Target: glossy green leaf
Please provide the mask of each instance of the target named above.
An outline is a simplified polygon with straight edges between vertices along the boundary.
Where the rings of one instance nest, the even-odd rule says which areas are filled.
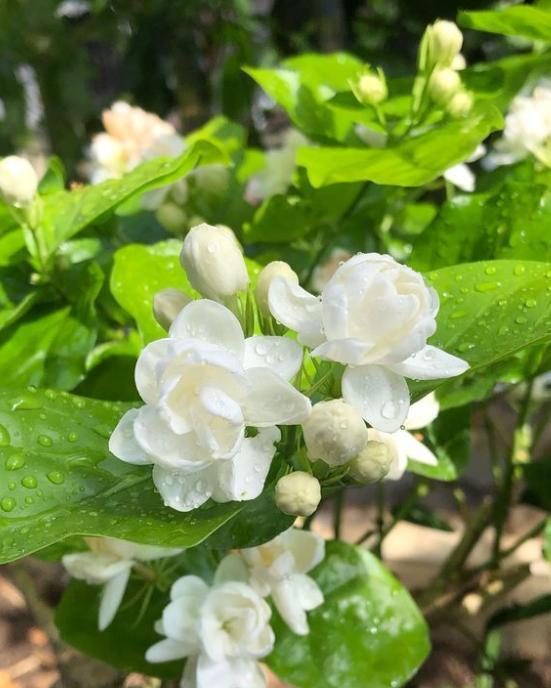
[[[164,507],[152,483],[150,467],[127,464],[110,455],[107,448],[108,437],[127,405],[81,398],[61,392],[28,390],[19,393],[11,389],[0,391],[0,563],[17,559],[72,535],[108,535],[147,544],[190,547],[204,540],[245,508],[255,510],[252,503],[209,504],[193,512],[181,513]],[[263,503],[265,527],[262,531],[267,540],[288,527],[288,522],[269,500],[269,496],[259,498]],[[242,536],[237,528],[228,533],[227,540],[244,547],[250,532],[246,523]],[[226,540],[221,536],[215,546],[226,547]]]
[[[325,602],[321,607],[309,613],[310,635],[301,637],[293,634],[276,614],[273,624],[276,635],[275,651],[267,658],[268,664],[282,679],[300,688],[386,688],[403,686],[415,673],[426,657],[430,646],[427,628],[419,610],[408,593],[377,559],[367,551],[339,542],[328,542],[325,560],[311,574],[324,592]]]
[[[297,153],[297,164],[305,167],[312,185],[318,187],[341,182],[371,181],[382,185],[421,186],[434,180],[450,167],[468,158],[476,148],[489,134],[502,126],[502,119],[498,109],[487,103],[479,103],[470,115],[463,119],[449,121],[423,133],[382,149],[356,148],[300,148]]]
[[[425,271],[450,265],[477,260],[502,258],[507,259],[513,258],[535,260],[551,255],[551,190],[543,185],[525,182],[506,182],[495,195],[482,194],[459,195],[444,205],[435,219],[417,241],[408,263],[416,270]]]
[[[459,12],[458,23],[463,27],[487,32],[515,36],[519,36],[533,40],[540,40],[551,44],[551,14],[550,10],[523,4],[503,8],[496,10]]]
[[[430,272],[425,275],[430,285],[438,291],[441,305],[437,318],[438,328],[430,343],[467,360],[471,366],[470,374],[483,375],[484,370],[530,346],[547,342],[551,339],[551,264],[532,261],[519,261],[499,260],[457,265]],[[410,388],[415,399],[440,385],[443,381],[412,382]]]
[[[226,156],[213,144],[206,141],[199,141],[184,152],[181,156],[174,158],[156,158],[140,165],[120,179],[109,180],[96,185],[83,187],[70,191],[61,191],[49,194],[43,198],[42,219],[42,226],[48,250],[52,253],[60,244],[73,236],[92,223],[99,220],[136,195],[167,185],[183,177],[199,163],[223,162],[227,160]]]

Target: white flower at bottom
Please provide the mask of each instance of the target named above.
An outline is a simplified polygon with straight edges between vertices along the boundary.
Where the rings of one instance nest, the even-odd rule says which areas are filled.
[[[162,618],[156,625],[156,630],[167,638],[153,645],[146,653],[146,659],[153,663],[188,658],[181,684],[181,688],[264,688],[265,680],[257,660],[271,653],[274,643],[274,634],[269,624],[271,610],[264,600],[248,585],[238,581],[224,580],[220,569],[216,576],[213,587],[209,587],[201,578],[191,575],[180,578],[173,584],[170,595],[171,601],[164,610]]]
[[[106,537],[98,538],[91,537],[85,539],[90,551],[64,555],[61,562],[72,577],[83,580],[92,585],[103,585],[99,611],[98,626],[100,631],[104,630],[112,621],[118,609],[123,598],[132,568],[137,562],[154,560],[174,556],[180,553],[182,549],[169,548],[137,544],[129,541]]]
[[[269,291],[269,305],[274,318],[297,332],[300,343],[314,348],[312,355],[348,366],[342,376],[342,395],[345,402],[355,407],[372,426],[384,432],[395,432],[404,423],[410,404],[408,387],[404,378],[423,379],[436,379],[453,377],[466,371],[469,366],[465,361],[426,343],[435,332],[439,299],[435,290],[427,286],[421,274],[397,262],[390,256],[371,253],[355,255],[339,267],[317,298],[300,287],[280,277],[273,279]]]
[[[128,411],[113,432],[109,444],[110,451],[121,460],[136,464],[154,464],[153,479],[166,505],[180,511],[188,511],[198,507],[211,497],[218,502],[251,500],[261,493],[280,435],[277,425],[291,425],[304,422],[310,414],[311,402],[288,382],[297,372],[302,362],[302,349],[297,343],[286,337],[252,337],[245,340],[239,321],[227,308],[213,301],[199,300],[186,305],[171,325],[168,338],[154,341],[143,350],[138,359],[135,374],[137,388],[146,406]],[[255,437],[245,437],[246,428],[259,428]]]
[[[458,188],[465,192],[473,192],[475,189],[476,177],[472,171],[466,163],[475,162],[484,156],[486,152],[486,147],[481,144],[475,150],[473,154],[467,159],[465,163],[460,163],[446,170],[443,175],[446,180]]]
[[[439,410],[439,405],[434,394],[430,394],[411,406],[405,424],[406,429],[391,433],[386,433],[370,428],[368,432],[369,442],[379,442],[385,445],[391,456],[390,468],[384,479],[389,480],[399,480],[403,475],[407,467],[408,458],[427,465],[437,465],[437,458],[429,448],[415,437],[409,430],[418,430],[428,425],[437,417]]]
[[[250,584],[262,597],[270,596],[283,619],[294,632],[300,635],[307,635],[309,630],[306,612],[319,607],[324,601],[323,593],[316,582],[306,574],[323,560],[325,553],[325,543],[322,537],[309,531],[291,528],[267,543],[257,547],[240,550],[239,554],[229,556],[239,556],[246,565]]]

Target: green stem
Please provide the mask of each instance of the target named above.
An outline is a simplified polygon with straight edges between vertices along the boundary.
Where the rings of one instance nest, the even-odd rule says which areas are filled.
[[[377,531],[377,540],[373,548],[373,551],[380,559],[382,550],[382,543],[384,538],[385,520],[385,494],[384,483],[380,482],[377,486],[377,493],[376,497],[377,509],[376,525]]]
[[[336,540],[340,539],[341,534],[342,516],[343,509],[345,496],[345,492],[343,488],[335,495],[334,502],[333,521],[334,537]]]

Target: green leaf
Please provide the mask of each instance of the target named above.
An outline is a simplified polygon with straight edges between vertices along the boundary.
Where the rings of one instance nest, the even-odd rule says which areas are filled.
[[[253,503],[208,504],[193,512],[181,513],[165,507],[153,486],[150,467],[127,464],[110,455],[107,448],[108,438],[121,415],[129,406],[118,403],[86,399],[61,392],[3,389],[0,393],[0,564],[28,555],[57,541],[76,535],[107,535],[146,544],[175,547],[190,547],[202,541],[247,507],[251,514],[256,509]],[[288,521],[273,505],[269,509],[269,495],[260,497],[265,523],[260,530],[268,540],[289,526]],[[238,526],[232,530],[231,539],[238,546],[247,546],[250,528],[245,522],[241,536]],[[225,546],[222,537],[216,546]]]
[[[487,367],[490,371],[497,363],[530,346],[551,340],[551,264],[532,261],[519,261],[499,260],[463,264],[430,272],[425,275],[429,283],[439,294],[441,305],[437,318],[438,328],[430,343],[467,360],[471,364],[470,374],[482,375]],[[416,399],[445,381],[413,382],[410,387]]]
[[[322,606],[309,613],[310,634],[304,637],[293,634],[276,613],[273,624],[276,635],[276,647],[267,660],[273,671],[284,680],[302,688],[385,688],[402,686],[413,676],[428,654],[430,646],[427,628],[421,614],[409,594],[375,557],[366,551],[340,542],[328,542],[325,560],[311,573],[324,593],[325,601]]]
[[[207,141],[199,141],[184,152],[181,156],[173,158],[156,158],[140,165],[120,179],[109,180],[93,186],[87,186],[70,191],[60,191],[46,195],[43,199],[43,215],[41,224],[48,250],[52,254],[62,242],[68,240],[90,224],[101,219],[138,194],[170,184],[186,175],[198,164],[225,162],[227,158],[222,151]]]
[[[412,186],[422,186],[439,177],[445,170],[469,157],[480,143],[491,133],[502,126],[502,118],[498,110],[491,104],[479,103],[467,118],[449,121],[421,134],[409,138],[383,149],[353,148],[300,148],[297,153],[297,164],[305,167],[312,185],[318,187],[341,182],[371,181],[381,185]]]
[[[38,190],[41,195],[43,195],[62,190],[65,184],[65,169],[62,161],[57,157],[51,157],[48,161],[48,167],[39,184]]]
[[[533,40],[540,40],[551,44],[551,11],[524,4],[504,8],[494,11],[464,11],[459,13],[458,22],[462,27],[493,33],[515,36],[519,36]]]
[[[424,271],[470,261],[499,258],[537,260],[545,256],[551,256],[551,190],[543,185],[525,182],[506,182],[495,195],[483,194],[473,194],[458,196],[444,205],[436,218],[416,242],[409,263],[416,270]]]
[[[123,602],[110,626],[102,632],[98,630],[97,624],[101,586],[93,586],[77,580],[72,580],[65,590],[61,601],[56,610],[55,622],[63,641],[79,651],[104,661],[128,673],[135,671],[164,678],[178,678],[182,675],[184,660],[165,663],[151,664],[145,660],[145,651],[161,639],[154,629],[155,622],[161,618],[163,609],[168,602],[168,595],[155,588],[149,588],[137,576],[133,576],[128,585]],[[144,613],[141,607],[148,589],[153,590]]]
[[[547,456],[523,465],[522,467],[528,490],[525,496],[525,500],[534,505],[551,513],[551,456]],[[548,526],[547,531],[548,552],[551,552],[551,526]]]
[[[309,221],[309,210],[305,204],[300,202],[300,199],[281,195],[275,195],[264,201],[256,211],[251,223],[244,226],[245,241],[250,242],[290,242],[299,238],[308,232],[311,227]]]

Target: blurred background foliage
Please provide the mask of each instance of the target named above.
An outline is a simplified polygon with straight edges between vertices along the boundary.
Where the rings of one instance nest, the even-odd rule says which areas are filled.
[[[486,1],[428,0],[421,2],[401,0],[1,0],[0,15],[0,155],[35,146],[40,153],[55,154],[65,161],[70,178],[74,178],[92,133],[101,130],[100,112],[120,97],[173,121],[184,134],[221,112],[248,127],[250,143],[254,144],[263,121],[263,102],[266,98],[241,69],[242,65],[272,66],[285,57],[307,51],[329,52],[345,48],[368,62],[380,63],[391,77],[411,73],[419,38],[426,24],[438,17],[453,19],[459,9],[481,9],[492,4]],[[502,40],[471,32],[464,50],[468,62],[498,57],[509,49]]]

